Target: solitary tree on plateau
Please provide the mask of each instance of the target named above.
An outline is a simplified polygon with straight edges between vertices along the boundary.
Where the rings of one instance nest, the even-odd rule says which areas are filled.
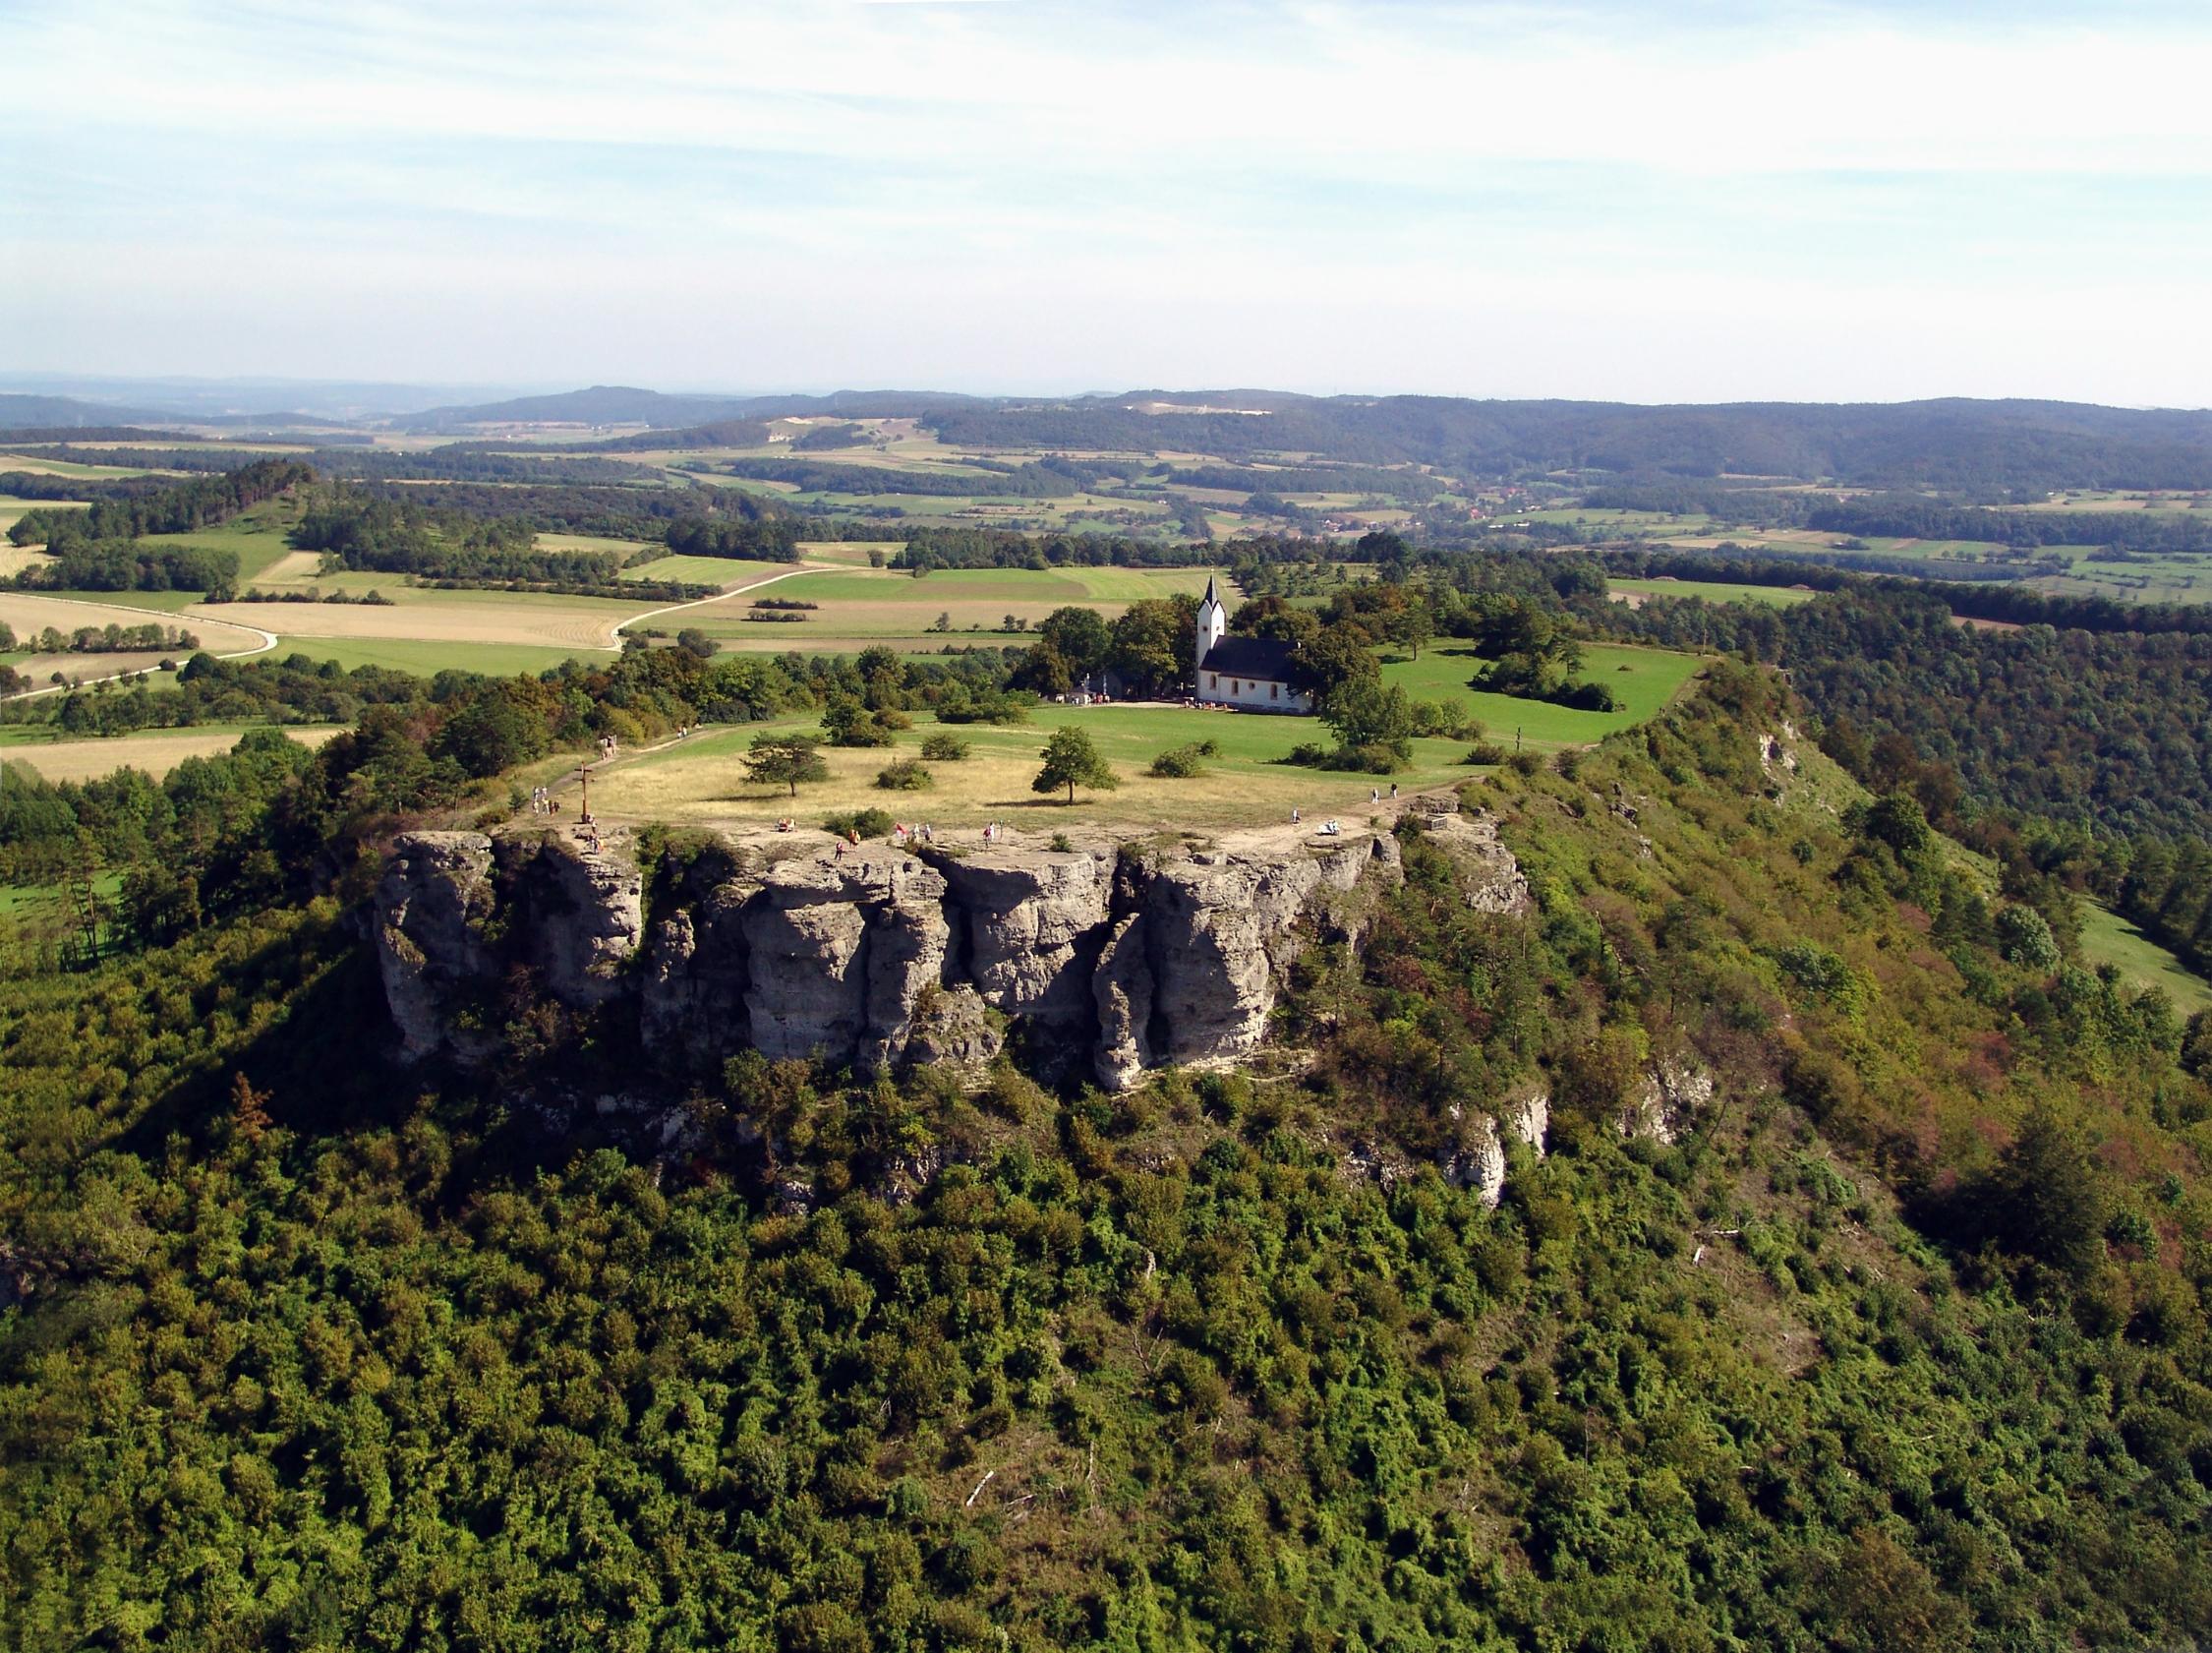
[[[817,782],[829,779],[828,766],[818,752],[815,738],[803,735],[777,735],[764,733],[753,738],[747,756],[742,760],[748,779],[756,783],[786,784],[793,798],[799,782]]]
[[[1043,794],[1067,787],[1067,802],[1073,804],[1077,785],[1096,790],[1114,790],[1120,784],[1085,731],[1068,725],[1055,730],[1042,753],[1044,765],[1032,783],[1032,791]]]

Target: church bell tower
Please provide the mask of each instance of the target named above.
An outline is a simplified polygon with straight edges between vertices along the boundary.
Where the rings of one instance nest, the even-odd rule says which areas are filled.
[[[1209,575],[1209,582],[1196,614],[1196,632],[1194,654],[1194,670],[1202,669],[1205,656],[1226,632],[1226,610],[1219,593],[1216,579]]]

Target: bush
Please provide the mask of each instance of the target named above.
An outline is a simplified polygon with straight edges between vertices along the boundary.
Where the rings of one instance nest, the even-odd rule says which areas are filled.
[[[1470,714],[1463,703],[1449,700],[1417,700],[1412,703],[1413,733],[1416,737],[1456,738],[1480,740],[1485,732],[1482,723]]]
[[[822,821],[824,829],[840,836],[855,833],[862,838],[889,836],[897,822],[887,810],[871,807],[864,809],[834,814]]]
[[[929,770],[918,761],[905,759],[891,763],[878,773],[874,784],[880,789],[898,791],[919,791],[932,789],[935,781]]]
[[[2060,951],[2048,921],[2034,908],[2016,904],[2000,911],[1994,923],[2000,954],[2008,962],[2024,968],[2047,971],[2056,967],[2060,960]]]
[[[1317,768],[1326,767],[1332,754],[1329,749],[1316,742],[1310,741],[1297,743],[1281,762],[1291,765]]]
[[[957,762],[965,760],[970,748],[968,742],[952,734],[940,732],[927,737],[921,744],[921,758],[933,762]]]
[[[856,701],[845,699],[833,704],[823,717],[823,730],[831,744],[842,747],[883,747],[895,744],[897,732],[911,728],[911,720],[897,711],[868,710]]]
[[[1374,775],[1387,775],[1411,768],[1410,757],[1395,746],[1381,743],[1368,744],[1340,748],[1330,756],[1327,766],[1332,769]]]
[[[1506,762],[1509,755],[1503,746],[1493,741],[1480,740],[1471,746],[1460,761],[1467,765],[1497,765]]]
[[[1011,725],[1027,723],[1029,710],[1036,704],[1036,696],[1022,691],[986,689],[969,694],[957,696],[951,694],[935,709],[941,722],[958,724],[980,723]]]
[[[1147,773],[1156,778],[1193,778],[1204,774],[1201,747],[1197,744],[1187,744],[1161,752],[1151,762]]]

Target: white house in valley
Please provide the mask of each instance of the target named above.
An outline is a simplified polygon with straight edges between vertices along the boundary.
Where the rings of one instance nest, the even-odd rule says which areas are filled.
[[[1211,578],[1197,613],[1195,647],[1196,699],[1201,703],[1224,705],[1241,709],[1291,714],[1309,714],[1313,710],[1310,697],[1291,687],[1289,660],[1295,645],[1283,640],[1226,636],[1226,611],[1215,580]]]

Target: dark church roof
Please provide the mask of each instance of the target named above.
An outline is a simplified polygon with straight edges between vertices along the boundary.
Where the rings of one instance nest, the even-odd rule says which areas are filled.
[[[1295,645],[1285,640],[1238,636],[1224,636],[1205,652],[1199,669],[1205,672],[1260,680],[1288,681],[1289,664]]]

